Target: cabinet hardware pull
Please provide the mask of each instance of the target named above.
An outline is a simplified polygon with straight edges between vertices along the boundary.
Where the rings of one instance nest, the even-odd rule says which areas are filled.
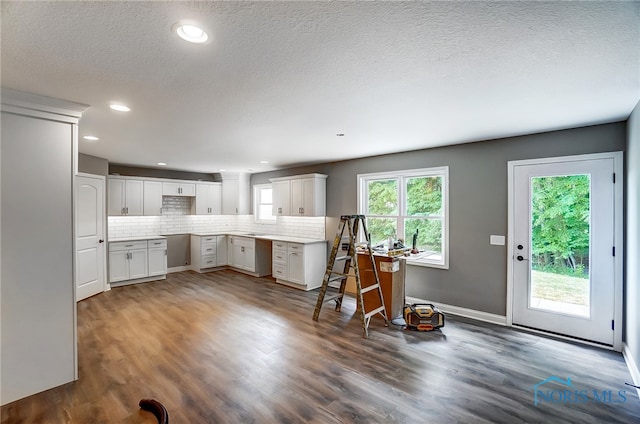
[[[167,256],[167,249],[165,249],[164,252],[165,256]]]
[[[133,247],[133,244],[128,244],[130,245],[125,245],[125,247]]]

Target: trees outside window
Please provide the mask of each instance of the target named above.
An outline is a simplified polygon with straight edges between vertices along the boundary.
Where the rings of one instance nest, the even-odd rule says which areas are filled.
[[[385,243],[390,237],[403,240],[406,246],[412,246],[413,236],[417,233],[417,244],[420,254],[412,258],[409,263],[442,267],[448,268],[447,246],[448,224],[447,204],[448,194],[448,167],[442,167],[375,174],[358,175],[359,185],[360,213],[367,215],[367,226],[374,246]]]

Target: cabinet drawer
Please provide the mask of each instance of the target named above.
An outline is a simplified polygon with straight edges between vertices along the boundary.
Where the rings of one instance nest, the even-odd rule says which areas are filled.
[[[146,240],[142,241],[122,242],[109,243],[109,251],[118,251],[136,249],[147,249],[147,241]]]
[[[216,244],[207,244],[203,243],[201,249],[201,255],[215,255],[216,253]]]
[[[284,265],[274,264],[272,267],[272,276],[276,278],[285,279],[287,278],[287,267]]]
[[[211,243],[215,244],[217,240],[217,236],[207,236],[205,237],[201,237],[201,242],[203,245],[206,244],[211,244]]]
[[[201,268],[206,268],[215,267],[217,264],[216,255],[203,255],[201,259]]]
[[[154,240],[148,240],[148,247],[151,248],[158,248],[162,247],[166,248],[167,246],[167,240],[165,239],[158,239]]]
[[[291,252],[303,252],[304,248],[304,244],[296,243],[288,243],[288,251]]]
[[[272,253],[272,261],[275,267],[276,264],[281,264],[286,266],[287,262],[287,252],[283,250],[278,250],[274,249]]]
[[[274,250],[278,249],[282,250],[286,250],[287,248],[287,244],[286,242],[278,241],[273,241],[272,243],[272,247]]]

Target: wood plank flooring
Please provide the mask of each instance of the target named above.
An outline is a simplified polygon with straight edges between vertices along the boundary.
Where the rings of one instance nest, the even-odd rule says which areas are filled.
[[[138,409],[138,400],[151,397],[163,403],[169,411],[170,423],[516,423],[640,423],[640,405],[635,390],[623,384],[632,381],[620,353],[553,340],[511,329],[449,316],[442,331],[427,333],[403,331],[394,326],[384,327],[381,320],[372,320],[369,339],[363,339],[353,298],[346,298],[341,313],[334,312],[331,303],[324,306],[318,323],[311,320],[318,292],[304,292],[278,285],[270,278],[253,278],[229,270],[202,274],[191,272],[171,273],[166,280],[116,288],[78,303],[79,381],[3,406],[1,423],[154,423],[152,414]],[[553,375],[562,379],[571,378],[572,387],[550,382],[540,388],[555,392],[534,406],[534,385]],[[603,402],[610,390],[612,400],[620,400],[618,390],[625,390],[626,402]],[[584,389],[586,398],[573,394]],[[601,400],[594,399],[594,389]]]

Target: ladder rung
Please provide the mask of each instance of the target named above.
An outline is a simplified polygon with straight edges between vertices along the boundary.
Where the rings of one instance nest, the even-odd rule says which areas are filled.
[[[344,272],[329,271],[329,273],[335,276],[347,277],[352,276],[352,274],[342,273]]]
[[[366,287],[361,289],[361,293],[363,293],[363,294],[378,288],[379,286],[378,284],[374,284],[370,286],[368,286]]]
[[[330,277],[328,280],[329,283],[337,281],[340,281],[345,279],[349,276],[345,275],[337,275],[339,276]]]
[[[343,256],[337,257],[336,256],[335,261],[342,261],[352,259],[352,256],[348,255]]]
[[[334,294],[336,295],[325,296],[323,303],[324,303],[344,297],[343,296],[343,294]]]
[[[384,306],[380,306],[380,307],[372,311],[365,314],[365,318],[368,318],[376,314],[385,310],[385,308]]]

